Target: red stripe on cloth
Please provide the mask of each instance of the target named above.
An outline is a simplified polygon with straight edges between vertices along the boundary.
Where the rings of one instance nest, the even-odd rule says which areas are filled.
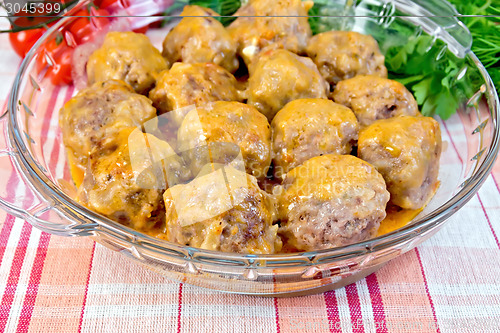
[[[91,273],[92,271],[93,261],[95,250],[95,243],[94,241],[93,245],[88,271],[86,282],[86,284],[83,301],[82,304],[82,308],[80,313],[80,317],[78,327],[78,332],[80,333],[82,329],[83,320],[85,309],[87,299],[88,289]]]
[[[357,289],[356,284],[350,284],[345,287],[351,318],[353,333],[364,333],[364,328],[359,296]]]
[[[17,170],[15,165],[13,161],[9,161],[10,164],[13,171],[10,176],[7,182],[7,187],[9,190],[6,195],[5,198],[6,201],[11,203],[12,202],[16,202],[16,195],[16,191],[19,185],[20,177],[14,170]],[[31,193],[31,190],[27,192]],[[20,200],[18,199],[17,199],[18,202]]]
[[[17,330],[19,332],[27,332],[33,311],[38,291],[40,281],[44,265],[50,239],[50,234],[43,232],[41,236],[39,245],[35,257],[28,287],[23,304]],[[47,107],[49,111],[47,117],[42,126],[41,139],[42,146],[46,143],[51,120],[54,113],[56,100],[61,88],[58,86],[53,90]],[[49,166],[52,171],[56,167],[58,162],[59,149],[59,145],[54,144],[49,162]],[[69,99],[74,89],[69,88],[66,93],[65,100]]]
[[[13,225],[14,225],[15,217],[9,214],[8,213],[5,220],[0,233],[0,265],[3,260],[3,258],[10,235]],[[15,190],[18,184],[19,179],[15,174],[15,172],[12,172],[9,177],[7,184],[7,188],[12,189],[7,193],[6,200],[10,202],[9,198],[10,199],[15,198]],[[3,103],[1,112],[3,113],[3,111],[7,106],[8,98]],[[9,162],[14,169],[14,167],[11,160]]]
[[[8,320],[11,308],[17,287],[27,248],[32,229],[31,224],[24,222],[20,238],[15,251],[14,256],[3,297],[2,298],[0,310],[0,332],[4,332],[7,321]]]
[[[277,333],[280,333],[281,329],[280,330],[279,316],[278,301],[276,297],[274,297],[274,305],[275,313],[276,329]]]
[[[421,272],[423,279],[426,292],[431,308],[435,325],[436,331],[436,332],[440,333],[440,331],[438,323],[434,305],[432,298],[430,294],[426,277],[423,265],[420,254],[418,248],[415,248],[416,255],[419,263]]]
[[[335,291],[329,291],[324,293],[324,297],[326,308],[327,316],[329,324],[330,332],[335,333],[342,333],[341,327],[337,301]]]
[[[494,230],[488,215],[481,199],[480,198],[479,193],[477,193],[477,196],[483,212],[485,216],[490,229],[496,242],[498,248],[500,249],[500,243],[496,234]]]
[[[6,218],[1,231],[0,232],[0,264],[2,263],[4,254],[6,249],[10,234],[15,220],[14,216],[7,214]]]
[[[36,299],[44,265],[50,239],[50,234],[42,232],[37,251],[31,272],[29,283],[24,300],[17,328],[17,332],[27,332],[28,330]]]
[[[369,292],[373,310],[376,332],[379,333],[386,333],[388,332],[386,324],[386,320],[384,307],[379,285],[377,277],[375,273],[374,273],[366,277],[367,286]]]
[[[177,326],[177,333],[180,333],[181,331],[181,323],[182,305],[182,300],[183,288],[183,284],[182,281],[179,285],[178,302],[178,307]]]

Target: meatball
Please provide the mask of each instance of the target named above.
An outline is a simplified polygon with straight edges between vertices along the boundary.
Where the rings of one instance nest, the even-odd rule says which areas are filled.
[[[198,108],[188,113],[178,132],[179,147],[181,151],[188,151],[188,159],[195,174],[200,170],[202,166],[214,159],[221,163],[228,164],[241,152],[246,171],[259,179],[265,178],[271,161],[271,133],[269,124],[266,117],[260,113],[252,106],[237,102],[229,102],[219,101]],[[235,152],[230,145],[222,145],[213,143],[227,143],[234,144]]]
[[[249,79],[248,96],[248,104],[255,106],[261,112],[271,121],[274,116],[284,105],[293,100],[301,98],[326,98],[329,89],[327,84],[321,76],[313,62],[308,58],[298,56],[286,50],[279,49],[263,52],[259,58]]]
[[[177,185],[168,189],[164,194],[166,214],[166,225],[163,235],[158,236],[167,240],[181,244],[206,249],[227,252],[266,254],[278,252],[281,248],[281,241],[277,234],[278,226],[273,224],[276,218],[276,209],[273,197],[260,189],[254,177],[229,166],[215,168],[211,165],[207,165],[208,170],[186,185]]]
[[[324,249],[346,245],[365,240],[375,235],[381,222],[386,216],[385,208],[390,196],[383,178],[373,166],[351,155],[324,155],[318,157],[314,157],[287,173],[283,185],[283,191],[279,198],[278,213],[281,220],[281,227],[280,232],[291,247],[306,251]]]
[[[333,86],[340,81],[362,74],[368,74],[383,77],[387,77],[387,70],[384,64],[385,59],[381,53],[378,44],[372,36],[362,34],[350,31],[329,31],[315,35],[311,38],[306,49],[306,53],[314,62],[325,79]]]
[[[419,117],[401,116],[377,121],[360,132],[358,146],[358,154],[360,158],[374,165],[383,176],[387,184],[387,188],[391,194],[391,203],[406,209],[418,209],[424,207],[436,191],[438,184],[439,163],[442,144],[439,123],[430,117]]]
[[[137,129],[129,128],[121,131],[112,142],[94,148],[89,157],[89,168],[86,173],[83,183],[79,190],[78,201],[94,211],[125,225],[141,231],[147,232],[156,227],[160,227],[164,216],[162,193],[166,186],[162,175],[165,170],[169,182],[173,185],[185,180],[190,176],[187,172],[180,159],[166,142],[160,140],[149,134],[144,134]],[[165,166],[160,170],[154,170],[154,162],[163,161]]]
[[[222,24],[213,17],[219,15],[210,9],[197,6],[185,6],[180,16],[185,16],[168,34],[163,42],[163,56],[172,64],[176,62],[193,63],[214,63],[223,67],[230,72],[234,72],[238,68],[239,62],[236,56],[236,44],[231,37]]]
[[[291,169],[301,164],[312,157],[329,154],[350,154],[353,145],[357,139],[359,127],[356,117],[350,109],[326,99],[299,99],[289,103],[277,113],[271,124],[273,136],[273,153],[274,173],[276,177],[280,178]]]
[[[335,102],[346,106],[352,109],[362,127],[367,126],[379,119],[384,119],[396,116],[404,115],[413,116],[420,115],[417,103],[412,94],[407,90],[405,86],[396,81],[370,75],[360,75],[351,79],[345,80],[338,83],[333,93],[333,98]]]
[[[233,22],[229,25],[228,30],[238,46],[238,53],[249,67],[252,62],[260,51],[267,46],[273,45],[273,47],[283,48],[295,53],[299,53],[303,52],[311,35],[311,30],[308,21],[308,11],[313,6],[313,1],[289,0],[272,1],[262,0],[250,0],[247,4],[241,7],[233,16],[240,16]]]
[[[137,93],[146,94],[154,86],[157,74],[163,70],[167,69],[167,63],[159,51],[151,43],[147,36],[143,34],[131,32],[109,32],[105,37],[103,45],[90,56],[87,63],[87,74],[89,84],[110,79],[123,80],[132,86]]]
[[[60,126],[62,130],[63,141],[73,159],[81,168],[85,168],[87,164],[87,158],[92,148],[99,144],[103,140],[113,140],[117,133],[124,128],[140,126],[146,121],[156,116],[156,111],[152,106],[150,100],[144,96],[135,93],[129,85],[122,81],[110,80],[103,82],[99,82],[81,91],[64,105],[60,112]]]
[[[156,108],[162,113],[174,110],[178,110],[190,106],[202,106],[208,103],[216,101],[241,101],[240,93],[238,89],[238,84],[233,75],[220,66],[211,63],[193,64],[175,63],[170,70],[160,73],[156,87],[150,92],[149,96]],[[179,113],[173,118],[180,124],[185,114]]]

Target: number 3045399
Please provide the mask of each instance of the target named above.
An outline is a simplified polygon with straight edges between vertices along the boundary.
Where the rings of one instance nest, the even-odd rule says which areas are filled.
[[[31,14],[35,15],[46,14],[56,14],[63,10],[63,7],[61,3],[56,1],[24,1],[0,0],[0,4],[7,12],[11,16],[18,14],[28,15]]]

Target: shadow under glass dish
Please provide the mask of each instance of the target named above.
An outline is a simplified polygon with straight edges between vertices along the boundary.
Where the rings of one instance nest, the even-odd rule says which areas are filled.
[[[325,16],[320,21],[325,30],[334,28],[352,30],[375,36],[390,33],[393,41],[404,43],[413,34],[427,33],[443,41],[455,55],[467,57],[467,64],[481,73],[481,88],[459,109],[457,114],[441,124],[445,145],[441,160],[440,187],[430,204],[407,226],[367,241],[339,248],[301,253],[268,255],[249,255],[215,252],[174,244],[153,238],[119,224],[93,212],[74,201],[75,188],[72,184],[58,122],[58,110],[75,92],[74,86],[57,87],[37,72],[35,63],[44,45],[58,36],[57,29],[69,25],[75,18],[64,18],[49,30],[27,55],[16,77],[9,102],[8,111],[0,120],[3,135],[0,145],[0,162],[8,176],[0,180],[0,205],[10,213],[27,221],[39,229],[57,235],[90,237],[101,244],[126,256],[172,279],[199,286],[227,292],[258,295],[285,296],[314,293],[337,288],[356,281],[375,271],[388,261],[412,249],[438,231],[445,221],[459,209],[475,194],[490,172],[499,149],[499,102],[492,82],[484,68],[469,48],[471,44],[470,33],[451,15],[456,14],[446,1],[387,1],[361,0],[351,7],[352,1],[333,1],[345,17],[340,19],[327,12],[318,14]],[[164,1],[149,1],[156,6],[143,6],[144,17],[136,20],[152,19],[153,10],[161,11]],[[406,26],[410,33],[403,35],[390,28],[395,25]],[[84,0],[69,13],[74,13],[89,3]]]

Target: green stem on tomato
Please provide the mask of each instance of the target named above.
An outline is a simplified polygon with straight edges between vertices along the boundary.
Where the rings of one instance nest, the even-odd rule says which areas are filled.
[[[45,27],[49,24],[58,20],[61,18],[60,14],[63,14],[64,9],[66,9],[70,7],[75,4],[77,4],[79,0],[73,0],[66,3],[62,4],[62,8],[59,12],[55,12],[53,11],[47,14],[46,16],[51,17],[53,16],[53,18],[47,19],[47,21],[34,25],[27,27],[23,27],[17,26],[15,25],[15,21],[11,23],[12,27],[13,28],[4,30],[0,30],[0,33],[6,33],[17,32]],[[24,17],[30,18],[30,17],[34,19],[34,18],[38,16],[28,16],[30,15]]]

